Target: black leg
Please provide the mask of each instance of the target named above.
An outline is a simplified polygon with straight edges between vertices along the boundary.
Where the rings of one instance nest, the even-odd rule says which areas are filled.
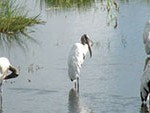
[[[76,81],[74,81],[74,86],[76,90]]]
[[[79,94],[79,77],[77,77],[77,91]]]

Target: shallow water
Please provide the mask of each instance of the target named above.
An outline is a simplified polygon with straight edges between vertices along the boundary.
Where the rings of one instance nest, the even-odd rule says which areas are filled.
[[[27,5],[30,10],[29,15],[36,15],[41,12],[40,18],[47,22],[45,25],[41,25],[35,26],[35,32],[31,34],[39,43],[39,44],[25,40],[28,46],[25,50],[14,44],[11,49],[1,47],[0,56],[7,56],[13,64],[20,69],[20,76],[16,79],[5,81],[3,85],[2,104],[2,109],[3,113],[145,113],[146,109],[141,108],[140,96],[139,95],[140,78],[142,74],[144,66],[144,62],[146,55],[144,49],[142,38],[142,35],[145,23],[149,18],[150,4],[145,1],[133,1],[126,3],[120,3],[120,10],[118,16],[118,25],[116,30],[112,26],[108,27],[106,23],[106,12],[102,11],[99,4],[97,3],[91,7],[85,10],[64,10],[58,11],[50,10],[46,10],[33,0],[34,1],[27,1]],[[67,74],[67,56],[72,44],[79,41],[81,36],[83,33],[87,33],[95,43],[92,49],[93,51],[93,57],[90,59],[88,54],[81,71],[80,86],[80,95],[78,96],[72,89],[73,85],[70,81]],[[35,12],[34,8],[38,9]]]

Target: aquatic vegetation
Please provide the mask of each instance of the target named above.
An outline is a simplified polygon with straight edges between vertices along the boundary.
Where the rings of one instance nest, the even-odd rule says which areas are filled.
[[[1,20],[0,27],[0,33],[2,33],[8,36],[13,35],[17,33],[22,33],[24,35],[28,35],[25,33],[26,27],[32,26],[36,24],[40,24],[41,23],[38,19],[37,21],[37,17],[25,18],[27,17],[21,16],[17,16],[15,17],[9,17],[11,18],[4,17],[0,17],[0,22]]]
[[[121,42],[124,48],[126,48],[127,44],[127,36],[122,35],[121,38]]]
[[[76,9],[80,11],[80,9],[84,10],[88,9],[92,6],[95,6],[95,9],[99,9],[97,8],[101,7],[102,11],[106,11],[107,12],[107,16],[106,19],[108,27],[110,25],[111,25],[115,28],[117,28],[117,14],[119,10],[119,6],[117,2],[115,1],[117,0],[40,0],[41,2],[39,3],[44,4],[46,4],[43,6],[46,6],[46,10],[48,11],[55,10],[61,10],[72,9]],[[100,3],[100,5],[98,6],[95,4]]]
[[[43,24],[44,22],[37,18],[40,16],[38,15],[34,17],[27,17],[27,13],[25,9],[25,6],[20,5],[22,4],[17,4],[16,1],[12,0],[3,0],[1,1],[0,2],[0,37],[1,43],[7,43],[5,44],[10,45],[13,40],[17,40],[16,41],[20,46],[22,42],[23,43],[22,39],[21,41],[21,36],[31,38],[29,39],[35,40],[29,36],[29,33],[34,31],[32,29],[31,31],[31,26],[33,26],[37,24]]]
[[[28,68],[28,73],[33,73],[41,69],[42,69],[44,68],[36,64],[33,63],[29,65]]]
[[[108,26],[111,25],[115,28],[117,28],[118,25],[117,20],[117,15],[119,11],[119,4],[115,1],[117,0],[101,0],[101,4],[102,4],[104,9],[103,10],[107,11],[107,24]]]
[[[47,7],[51,9],[63,9],[77,7],[75,8],[80,8],[84,6],[86,6],[87,7],[92,5],[93,2],[94,4],[95,0],[44,0],[45,4],[46,2]],[[44,1],[42,0],[40,0],[42,1]]]

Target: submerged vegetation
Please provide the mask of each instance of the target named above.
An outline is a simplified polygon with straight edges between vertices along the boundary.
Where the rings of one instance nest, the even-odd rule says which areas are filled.
[[[39,19],[38,20],[38,16],[32,17],[27,17],[27,13],[24,6],[21,5],[16,3],[16,1],[12,0],[1,0],[0,3],[0,35],[1,43],[4,44],[4,42],[10,45],[13,40],[17,40],[16,41],[20,46],[23,41],[21,41],[21,36],[31,38],[29,39],[35,40],[29,36],[29,33],[32,32],[31,27],[30,29],[28,28],[37,24],[40,24],[45,23]]]
[[[119,11],[119,6],[117,2],[115,1],[117,0],[101,0],[101,2],[104,7],[104,8],[107,12],[107,25],[110,26],[108,25],[112,24],[114,28],[117,28],[118,25],[117,20],[117,15]]]

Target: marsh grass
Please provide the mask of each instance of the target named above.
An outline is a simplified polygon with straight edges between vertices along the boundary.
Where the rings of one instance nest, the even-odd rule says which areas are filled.
[[[0,17],[0,33],[8,35],[8,36],[20,33],[22,33],[24,36],[25,34],[28,35],[24,32],[26,31],[26,27],[28,27],[32,26],[36,24],[41,24],[41,23],[38,19],[37,21],[37,17],[31,18],[27,18],[23,16],[16,16],[14,17],[9,17],[11,18],[4,17]]]
[[[64,10],[72,8],[79,8],[77,9],[85,8],[83,9],[90,7],[94,2],[95,4],[95,0],[39,0],[42,2],[40,3],[45,3],[46,4],[47,10]]]
[[[87,10],[91,8],[90,7],[94,6],[96,10],[98,8],[96,7],[101,7],[102,11],[106,11],[107,15],[106,20],[107,25],[110,26],[114,26],[112,27],[117,28],[118,25],[117,20],[117,15],[119,11],[119,6],[117,2],[115,1],[117,0],[40,0],[41,5],[42,4],[44,3],[45,5],[43,6],[46,6],[46,10],[49,11],[54,11],[72,9],[77,9],[79,12],[82,8],[82,12],[83,10]],[[95,5],[98,3],[100,3],[100,5],[98,6]]]
[[[33,29],[32,31],[32,26],[39,24],[44,24],[44,22],[37,18],[40,16],[38,15],[34,17],[29,17],[27,16],[28,12],[25,10],[25,6],[21,5],[24,3],[20,4],[17,4],[15,0],[4,0],[0,1],[0,40],[2,45],[6,44],[10,46],[12,42],[13,41],[17,41],[15,42],[21,46],[23,46],[24,41],[20,38],[25,37],[32,40],[33,41],[37,41],[28,34],[35,31]]]

